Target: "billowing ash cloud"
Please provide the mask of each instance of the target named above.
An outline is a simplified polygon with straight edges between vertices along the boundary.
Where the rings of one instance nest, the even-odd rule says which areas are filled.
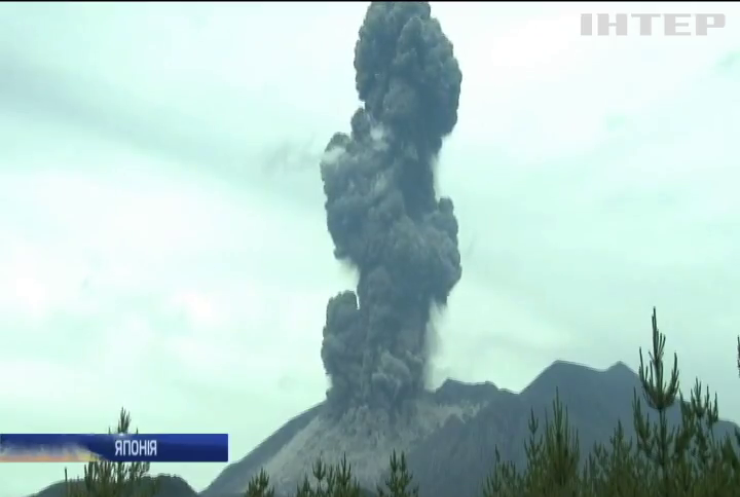
[[[335,256],[356,266],[360,272],[357,292],[346,291],[329,300],[321,355],[332,385],[327,393],[328,404],[338,411],[361,405],[392,410],[423,389],[428,350],[428,327],[432,305],[444,305],[452,288],[462,276],[458,246],[458,225],[450,198],[437,199],[434,188],[434,165],[444,137],[452,131],[456,123],[462,76],[453,49],[426,2],[371,2],[355,47],[356,88],[364,104],[351,118],[351,134],[336,133],[329,142],[320,167],[326,196],[327,225],[335,245]]]

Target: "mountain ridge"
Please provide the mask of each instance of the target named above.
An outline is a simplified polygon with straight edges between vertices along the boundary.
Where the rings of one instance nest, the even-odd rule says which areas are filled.
[[[436,428],[402,449],[406,452],[410,467],[424,497],[441,497],[454,494],[460,497],[473,497],[479,494],[480,486],[493,466],[495,448],[499,448],[503,457],[521,466],[525,462],[524,443],[529,435],[528,424],[531,412],[541,419],[548,413],[556,394],[568,410],[569,422],[578,430],[582,453],[589,452],[594,443],[607,442],[618,422],[623,423],[627,437],[633,436],[632,417],[632,402],[634,391],[640,391],[641,385],[638,375],[621,360],[602,370],[569,361],[555,360],[518,393],[499,388],[492,382],[469,383],[448,379],[429,395],[430,402],[437,405],[460,407],[459,412],[444,419]],[[239,475],[236,479],[226,478],[226,470],[201,492],[201,497],[218,497],[237,492],[259,468],[265,467],[270,474],[271,461],[266,459],[257,464],[257,458],[250,458],[251,468],[245,463],[250,455],[230,465],[230,474]],[[291,486],[278,474],[272,477],[280,491],[289,491]],[[676,405],[669,414],[669,420],[675,424],[681,419]],[[729,432],[734,425],[723,420],[717,429],[721,432]],[[376,454],[385,469],[390,450]],[[377,473],[374,478],[360,479],[363,486],[382,477],[384,473]],[[322,403],[318,404],[312,414],[320,417]],[[312,463],[310,451],[304,455]],[[465,410],[466,405],[475,408]]]
[[[617,362],[604,370],[566,361],[554,361],[518,393],[499,388],[491,382],[470,383],[449,379],[420,399],[413,413],[397,422],[390,423],[386,417],[360,410],[343,421],[327,421],[323,401],[296,415],[244,456],[226,466],[212,482],[199,494],[177,476],[187,487],[171,485],[167,494],[162,493],[157,497],[241,497],[249,479],[264,467],[280,495],[292,495],[297,480],[310,471],[311,464],[319,457],[330,463],[345,454],[364,488],[374,488],[375,481],[384,476],[391,450],[403,450],[423,497],[478,497],[481,485],[493,466],[495,449],[519,466],[525,463],[524,444],[529,435],[528,425],[531,411],[542,421],[550,409],[556,394],[568,411],[569,423],[578,431],[582,454],[588,452],[594,443],[607,441],[618,421],[623,424],[626,436],[633,437],[632,416],[632,401],[635,390],[642,388],[638,375],[622,362]],[[65,497],[57,483],[32,497]],[[737,426],[721,420],[717,430],[721,436]],[[669,413],[669,421],[674,425],[681,419],[677,405]]]

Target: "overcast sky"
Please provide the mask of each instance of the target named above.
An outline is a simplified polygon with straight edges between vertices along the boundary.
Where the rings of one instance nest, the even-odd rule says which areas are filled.
[[[229,432],[232,460],[240,458],[291,417],[323,399],[326,383],[319,354],[327,298],[353,285],[353,274],[335,262],[325,222],[318,156],[333,131],[345,130],[356,105],[352,53],[366,4],[214,3],[0,4],[0,372],[0,430],[7,432],[105,431],[123,405],[132,411],[134,424],[148,432]],[[456,50],[464,75],[459,124],[443,150],[439,175],[440,192],[453,196],[461,228],[464,274],[438,324],[439,349],[434,359],[433,384],[450,377],[520,389],[556,358],[605,368],[619,359],[636,368],[638,347],[650,344],[650,309],[655,304],[671,351],[677,350],[686,384],[698,375],[719,393],[721,414],[740,422],[740,402],[734,345],[740,329],[740,169],[738,162],[740,57],[740,7],[731,3],[608,4],[461,4],[433,6]],[[579,12],[630,12],[725,12],[728,26],[706,37],[580,38]],[[64,476],[60,464],[0,467],[0,497],[22,497]],[[223,468],[219,465],[155,465],[152,470],[179,473],[199,491]]]

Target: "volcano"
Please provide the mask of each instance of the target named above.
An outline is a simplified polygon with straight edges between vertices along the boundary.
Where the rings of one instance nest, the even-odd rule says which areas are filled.
[[[374,489],[387,472],[390,454],[394,450],[405,453],[421,495],[425,497],[479,497],[482,485],[494,465],[494,453],[497,448],[503,458],[522,466],[526,463],[524,447],[529,437],[528,421],[531,413],[542,420],[551,409],[557,391],[562,404],[567,408],[570,424],[578,432],[582,454],[589,453],[595,442],[607,444],[618,422],[622,423],[627,437],[633,437],[632,402],[634,392],[642,392],[638,375],[621,362],[603,371],[563,361],[555,361],[519,394],[499,388],[492,383],[471,384],[448,379],[439,389],[420,398],[404,418],[392,420],[389,416],[365,410],[350,411],[338,422],[326,403],[319,404],[293,418],[242,459],[230,465],[201,493],[201,497],[227,497],[242,495],[251,477],[263,469],[269,474],[279,495],[292,496],[300,479],[310,474],[312,464],[319,458],[328,463],[336,463],[345,455],[363,488]],[[732,433],[737,425],[721,420],[716,427],[718,437]],[[674,426],[681,420],[678,406],[669,412],[669,420]]]

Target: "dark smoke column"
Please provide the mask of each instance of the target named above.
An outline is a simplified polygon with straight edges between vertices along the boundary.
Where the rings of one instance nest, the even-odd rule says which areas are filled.
[[[457,223],[450,198],[437,199],[434,188],[434,164],[444,138],[456,125],[462,77],[453,49],[426,2],[371,2],[355,47],[356,88],[364,104],[351,118],[351,135],[336,133],[329,143],[321,167],[326,197],[327,225],[335,245],[335,256],[356,266],[360,272],[357,292],[346,291],[329,300],[321,356],[332,385],[327,393],[328,404],[336,413],[360,404],[392,411],[423,389],[428,356],[428,327],[432,305],[445,305],[448,295],[461,276]]]

